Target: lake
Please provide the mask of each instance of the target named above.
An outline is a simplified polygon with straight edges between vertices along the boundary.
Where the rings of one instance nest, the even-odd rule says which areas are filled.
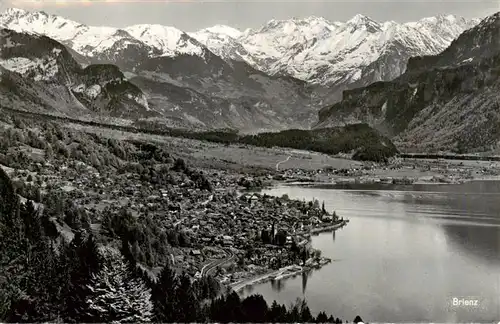
[[[334,233],[325,233],[312,237],[312,247],[322,250],[322,255],[332,258],[333,262],[308,274],[277,282],[270,282],[247,288],[241,295],[257,293],[262,294],[270,304],[274,300],[288,305],[298,298],[305,298],[313,314],[322,310],[344,320],[352,321],[357,314],[369,322],[491,322],[500,320],[500,182],[482,181],[456,185],[418,185],[404,186],[382,185],[349,185],[333,187],[282,186],[264,190],[263,193],[280,196],[287,193],[291,198],[324,201],[328,211],[336,211],[337,215],[350,219],[350,224]],[[460,299],[477,300],[477,305],[463,305],[457,305]]]

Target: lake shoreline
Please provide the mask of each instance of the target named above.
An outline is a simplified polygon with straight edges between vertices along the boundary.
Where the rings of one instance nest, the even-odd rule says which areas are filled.
[[[289,303],[306,296],[312,312],[326,311],[342,318],[351,318],[358,311],[371,322],[431,321],[436,322],[449,322],[450,316],[459,322],[486,321],[498,314],[496,309],[478,311],[449,309],[448,299],[442,296],[459,296],[463,294],[487,296],[489,304],[498,300],[492,296],[498,296],[497,275],[500,265],[498,257],[498,237],[500,229],[499,206],[497,202],[500,195],[500,181],[487,181],[483,178],[470,181],[462,186],[442,186],[413,184],[415,189],[397,185],[394,193],[371,194],[364,191],[386,190],[388,186],[371,186],[366,190],[331,190],[313,187],[298,187],[284,183],[262,193],[275,196],[288,195],[290,199],[307,200],[314,198],[324,202],[327,210],[335,210],[337,214],[354,221],[340,233],[312,236],[312,247],[336,262],[322,268],[306,278],[295,277],[278,284],[256,282],[252,289],[240,290],[243,297],[253,294],[261,294],[267,302]],[[436,283],[422,290],[419,283],[426,280]],[[418,190],[423,192],[409,194],[404,190]],[[352,282],[364,289],[352,289]],[[409,306],[416,298],[420,301],[413,306]],[[404,314],[400,311],[404,306],[409,310]],[[387,300],[386,304],[378,304],[378,300]]]
[[[332,262],[331,258],[322,257],[318,260],[309,259],[304,266],[296,265],[292,265],[281,268],[277,270],[271,270],[259,275],[250,278],[246,278],[237,282],[229,284],[229,286],[233,291],[238,292],[250,286],[253,286],[267,282],[271,280],[284,280],[315,269],[319,269],[325,265]],[[314,228],[297,233],[297,235],[302,236],[313,235],[326,232],[334,232],[339,229],[342,228],[348,224],[349,220],[342,219],[334,224],[327,226]],[[288,270],[293,270],[287,273]]]

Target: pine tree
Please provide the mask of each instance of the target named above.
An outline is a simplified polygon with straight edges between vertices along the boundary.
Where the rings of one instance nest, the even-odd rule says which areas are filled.
[[[191,279],[188,275],[184,273],[180,279],[179,286],[177,287],[175,297],[178,303],[177,309],[177,314],[175,320],[179,322],[189,323],[197,321],[199,313],[199,305],[196,294],[191,283]]]
[[[55,319],[60,310],[60,283],[58,279],[56,266],[57,262],[57,257],[54,252],[51,241],[44,233],[41,220],[37,211],[30,200],[18,209],[18,225],[17,249],[2,249],[2,254],[7,256],[13,252],[17,254],[16,263],[2,269],[8,275],[11,269],[16,268],[21,271],[9,279],[11,287],[7,287],[7,291],[13,288],[18,291],[16,295],[11,295],[8,308],[3,308],[2,314],[10,321],[27,321],[31,322],[50,321]],[[10,238],[11,231],[1,238],[10,243],[16,242]],[[5,295],[1,299],[5,300]]]
[[[281,305],[280,308],[280,321],[278,322],[290,322],[290,315],[288,311],[287,310],[285,305]]]
[[[245,322],[241,306],[241,302],[240,298],[237,293],[233,291],[227,297],[224,309],[223,319],[224,319],[228,322]]]
[[[175,293],[179,284],[175,272],[170,267],[168,263],[162,270],[155,286],[152,291],[152,298],[154,306],[154,319],[158,322],[171,322],[175,321],[175,310],[178,302],[175,297]]]
[[[245,318],[245,322],[259,323],[265,323],[268,316],[268,306],[262,295],[251,295],[243,300],[242,304],[242,308]]]
[[[325,312],[320,312],[317,317],[316,319],[316,323],[326,323],[328,320],[328,318]]]
[[[66,283],[63,288],[63,300],[64,304],[63,313],[64,322],[86,322],[90,321],[87,302],[88,297],[91,292],[89,288],[87,287],[91,280],[93,275],[99,271],[101,260],[96,243],[92,235],[86,236],[86,232],[82,230],[77,233],[69,246],[64,249],[59,262],[60,273],[65,279],[60,282]]]
[[[281,321],[281,308],[279,304],[278,304],[276,300],[274,300],[269,310],[268,315],[268,322],[276,323]]]
[[[298,300],[295,302],[296,303],[291,305],[288,315],[288,320],[291,322],[298,323],[296,322],[301,322],[301,313],[300,304],[301,304],[300,300]]]
[[[152,315],[153,305],[151,301],[151,291],[146,287],[142,281],[136,278],[132,278],[128,270],[123,257],[119,252],[110,248],[101,248],[100,251],[104,259],[102,268],[98,273],[93,275],[91,282],[88,286],[91,292],[87,302],[90,314],[93,322],[118,322],[122,323],[137,322],[150,322]]]
[[[303,299],[301,303],[300,305],[301,321],[306,323],[308,322],[312,322],[314,318],[313,317],[307,304]]]
[[[25,268],[23,267],[26,241],[23,238],[23,233],[21,225],[21,220],[19,216],[19,199],[15,192],[12,182],[6,173],[0,167],[0,268],[0,321],[5,321],[8,319],[11,307],[13,301],[20,299],[22,295],[22,291],[20,287],[25,277]]]
[[[27,278],[26,285],[23,289],[27,296],[17,306],[16,312],[23,318],[30,322],[41,322],[52,321],[56,319],[61,310],[61,283],[58,277],[57,266],[57,256],[55,255],[52,243],[47,237],[43,237],[37,242],[32,242],[29,251],[29,257],[27,267]]]

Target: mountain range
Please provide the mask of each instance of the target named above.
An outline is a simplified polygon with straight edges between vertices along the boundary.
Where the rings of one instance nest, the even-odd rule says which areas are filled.
[[[447,49],[436,55],[414,57],[409,60],[406,72],[394,80],[386,82],[377,82],[365,87],[344,91],[342,101],[321,110],[316,128],[320,128],[362,122],[366,122],[391,136],[401,149],[422,151],[489,152],[500,149],[500,12],[486,18],[474,27],[462,33]]]
[[[463,32],[476,25],[479,21],[447,15],[425,18],[414,23],[378,22],[359,14],[346,22],[332,22],[316,17],[280,21],[272,20],[260,28],[242,31],[226,26],[219,25],[194,32],[184,32],[173,27],[145,24],[120,28],[87,26],[62,17],[41,12],[31,12],[19,9],[9,9],[0,15],[0,28],[13,37],[25,39],[25,43],[31,43],[30,37],[38,39],[39,47],[61,50],[64,58],[50,61],[63,71],[63,64],[80,68],[79,77],[88,70],[110,69],[109,64],[116,65],[113,77],[130,86],[132,94],[126,93],[123,101],[116,92],[114,99],[81,98],[81,94],[109,84],[90,84],[86,76],[85,82],[75,77],[57,77],[58,89],[70,89],[69,97],[55,95],[55,113],[68,114],[64,109],[70,101],[82,117],[119,118],[129,121],[145,120],[166,125],[193,128],[233,128],[245,132],[294,128],[308,128],[317,122],[317,113],[321,107],[330,106],[342,99],[342,91],[365,86],[380,81],[390,81],[404,73],[409,57],[434,55],[443,51]],[[33,57],[32,53],[8,50],[11,45],[4,40],[0,42],[3,68],[23,76],[48,65],[40,65],[47,57]],[[46,77],[39,76],[28,80],[22,78],[24,88],[30,81],[30,91],[48,92]],[[126,108],[108,107],[117,101]],[[11,75],[9,82],[15,84],[16,77]],[[124,104],[130,101],[133,96],[135,104]],[[53,53],[43,53],[54,58]],[[51,79],[52,88],[56,81]],[[22,96],[15,100],[24,100]]]

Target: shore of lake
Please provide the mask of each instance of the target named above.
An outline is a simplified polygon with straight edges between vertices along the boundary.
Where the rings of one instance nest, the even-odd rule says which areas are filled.
[[[322,257],[317,258],[309,258],[304,265],[291,265],[275,270],[270,270],[258,275],[242,279],[236,282],[230,283],[228,286],[234,291],[238,292],[247,287],[263,283],[272,280],[283,280],[310,271],[314,269],[318,269],[332,261],[330,258]],[[331,225],[318,227],[307,230],[297,232],[296,235],[302,237],[306,237],[309,241],[310,236],[324,232],[333,232],[347,225],[349,221],[342,219]]]
[[[293,265],[281,268],[277,270],[273,270],[257,276],[241,280],[237,282],[230,284],[229,286],[233,291],[238,292],[242,290],[247,287],[259,284],[264,283],[271,280],[284,280],[291,277],[294,277],[305,272],[310,271],[313,269],[318,269],[327,264],[331,262],[331,259],[322,257],[318,260],[311,261],[307,264],[303,266]]]

